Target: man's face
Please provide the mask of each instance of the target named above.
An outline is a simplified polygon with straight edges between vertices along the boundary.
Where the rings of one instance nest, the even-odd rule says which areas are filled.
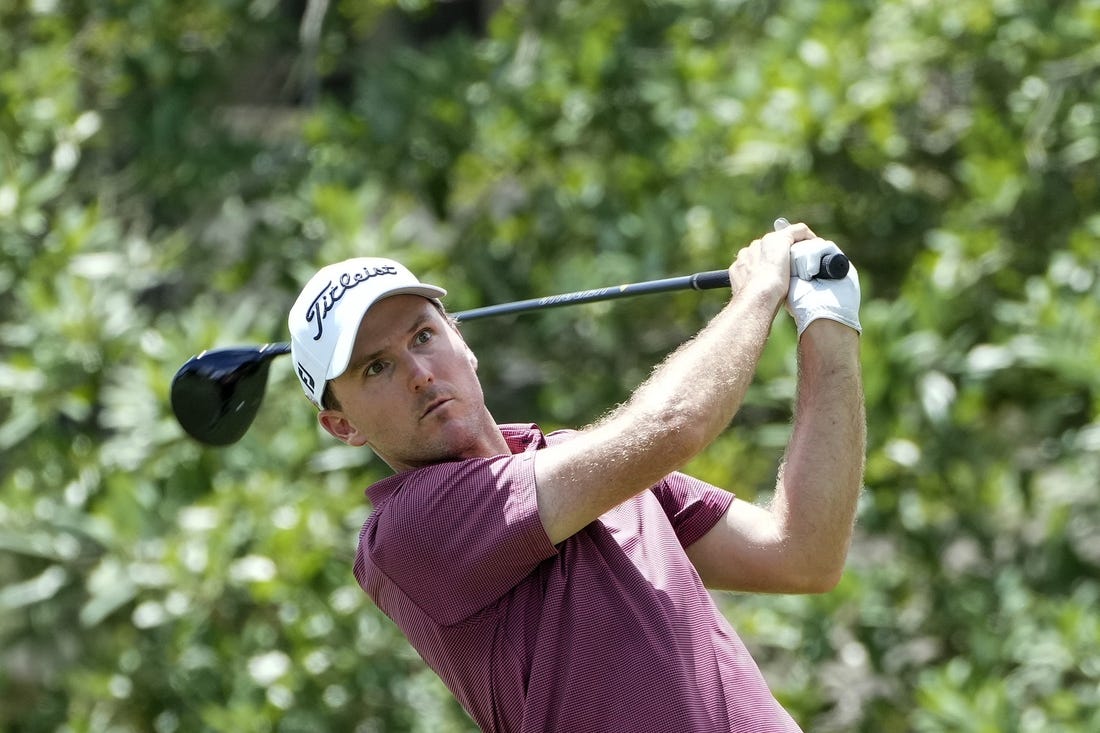
[[[321,411],[320,420],[326,430],[350,445],[368,445],[396,471],[462,458],[492,455],[500,434],[485,407],[483,393],[476,372],[476,360],[457,331],[430,301],[417,295],[397,295],[383,299],[370,308],[360,325],[347,371],[330,383],[341,409]]]

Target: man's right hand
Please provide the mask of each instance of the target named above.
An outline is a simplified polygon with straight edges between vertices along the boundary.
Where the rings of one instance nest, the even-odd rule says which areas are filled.
[[[791,249],[794,243],[817,238],[806,224],[799,223],[788,226],[777,232],[769,232],[739,251],[729,269],[731,288],[734,295],[746,292],[760,292],[772,297],[776,311],[788,292],[791,264]]]

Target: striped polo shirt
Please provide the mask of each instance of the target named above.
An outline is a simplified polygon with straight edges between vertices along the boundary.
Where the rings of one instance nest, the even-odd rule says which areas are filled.
[[[533,464],[535,450],[574,435],[568,432],[543,435],[535,425],[501,425],[512,454],[444,463],[396,474],[367,488],[373,509],[360,534],[354,571],[362,588],[401,629],[426,663],[436,672],[482,730],[505,733],[654,733],[787,732],[800,730],[770,692],[759,669],[702,584],[684,549],[714,526],[733,500],[732,494],[677,472],[608,512],[556,547],[547,538],[537,510]]]

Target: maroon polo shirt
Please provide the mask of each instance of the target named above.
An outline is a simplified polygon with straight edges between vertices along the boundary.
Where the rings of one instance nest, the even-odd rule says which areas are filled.
[[[513,455],[449,462],[397,474],[367,488],[374,510],[362,528],[354,570],[361,587],[396,624],[484,731],[539,733],[691,733],[799,731],[798,727],[775,700],[746,648],[715,605],[683,550],[713,527],[734,499],[729,493],[677,472],[608,512],[557,546],[550,543],[537,512],[533,464],[534,451],[575,434],[556,432],[544,437],[535,425],[505,425],[500,427]]]

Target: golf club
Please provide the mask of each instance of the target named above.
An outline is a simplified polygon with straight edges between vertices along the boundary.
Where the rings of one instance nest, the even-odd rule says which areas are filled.
[[[171,407],[179,423],[188,434],[199,442],[213,446],[229,445],[242,438],[254,420],[263,398],[271,360],[290,351],[290,343],[270,343],[259,346],[231,347],[204,351],[188,360],[177,372],[171,384]],[[691,289],[702,290],[730,287],[729,270],[713,270],[689,275],[575,292],[501,304],[452,313],[458,322],[543,309],[662,292]],[[818,278],[840,279],[846,276],[850,264],[843,254],[824,256]]]

